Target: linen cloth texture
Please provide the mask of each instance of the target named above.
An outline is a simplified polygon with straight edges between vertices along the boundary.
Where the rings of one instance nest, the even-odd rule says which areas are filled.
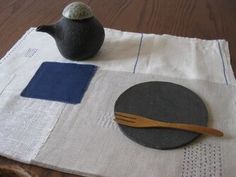
[[[34,164],[68,172],[88,176],[105,176],[140,177],[147,176],[154,177],[158,176],[167,177],[179,177],[183,172],[184,176],[235,176],[234,163],[236,156],[235,148],[236,144],[235,103],[235,88],[221,84],[217,84],[205,81],[173,79],[156,75],[136,74],[121,72],[103,71],[99,70],[95,75],[83,99],[83,104],[74,106],[66,105],[64,110],[48,140],[41,149],[39,153],[33,161]],[[148,81],[166,81],[180,84],[190,89],[200,96],[206,105],[209,112],[208,122],[208,126],[221,130],[226,134],[223,138],[207,136],[203,136],[186,147],[191,147],[189,154],[184,155],[188,149],[182,148],[171,150],[158,150],[145,147],[136,143],[125,136],[114,121],[114,105],[116,100],[125,90],[134,85]],[[202,151],[194,148],[202,144]],[[213,147],[217,147],[215,153]],[[211,152],[211,156],[206,155]],[[189,163],[188,167],[185,163]],[[195,163],[191,162],[194,159]]]
[[[87,88],[97,68],[96,66],[92,65],[86,65],[65,63],[51,62],[44,62],[40,67],[30,82],[20,95],[22,96],[32,98],[43,99],[55,101],[59,101],[72,104],[76,104],[80,103]]]
[[[47,34],[36,32],[34,28],[30,28],[26,33],[0,61],[0,123],[2,127],[0,131],[0,155],[27,163],[34,163],[72,173],[99,176],[146,176],[147,173],[151,176],[189,176],[189,168],[193,175],[204,174],[207,170],[216,176],[235,176],[232,162],[235,157],[234,143],[235,127],[235,121],[231,115],[235,115],[235,96],[233,91],[235,80],[230,62],[228,43],[224,40],[205,40],[185,38],[165,35],[144,34],[125,32],[105,28],[106,38],[100,52],[91,60],[80,62],[74,62],[64,59],[60,54],[53,39]],[[118,95],[133,84],[150,80],[157,80],[163,79],[181,84],[195,91],[207,103],[210,114],[209,126],[221,129],[227,135],[222,139],[210,137],[203,138],[187,147],[171,151],[162,151],[150,149],[136,144],[128,139],[120,132],[115,123],[111,121],[113,108],[113,103]],[[29,82],[39,67],[44,62],[57,62],[87,64],[95,64],[100,68],[94,76],[83,99],[84,103],[80,105],[73,105],[52,101],[24,98],[19,95]],[[91,104],[97,97],[102,98],[96,105]],[[215,151],[213,157],[205,155]],[[54,143],[58,145],[56,149],[51,149]],[[67,134],[58,133],[59,129]],[[122,169],[128,161],[127,168]],[[118,83],[119,87],[113,89]],[[106,79],[106,85],[102,84]],[[195,157],[199,161],[194,162]],[[113,99],[108,101],[109,96]],[[63,142],[63,146],[58,146]],[[58,157],[54,157],[56,152]],[[201,163],[206,164],[201,167]],[[152,74],[151,76],[144,74]]]
[[[164,35],[146,34],[126,32],[106,28],[105,33],[106,37],[103,46],[96,56],[84,62],[76,62],[79,63],[88,63],[96,65],[103,69],[115,71],[124,71],[136,73],[149,73],[161,75],[169,77],[190,79],[207,80],[213,82],[235,85],[235,79],[230,62],[230,58],[228,46],[228,42],[224,40],[205,40],[193,38],[179,37],[168,35]],[[12,75],[12,71],[23,64],[31,62],[31,65],[38,65],[45,61],[72,62],[63,58],[60,54],[56,46],[54,39],[46,33],[36,32],[34,28],[30,28],[26,33],[0,61],[0,63],[10,64],[2,69],[0,75],[9,73],[8,76]],[[0,80],[7,82],[5,78]],[[5,60],[10,57],[10,60]]]

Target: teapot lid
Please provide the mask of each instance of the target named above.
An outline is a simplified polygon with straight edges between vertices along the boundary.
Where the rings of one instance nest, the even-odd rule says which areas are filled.
[[[62,13],[62,15],[66,18],[73,20],[80,20],[87,19],[93,17],[93,13],[90,7],[87,5],[81,2],[75,2],[71,3],[65,7]]]

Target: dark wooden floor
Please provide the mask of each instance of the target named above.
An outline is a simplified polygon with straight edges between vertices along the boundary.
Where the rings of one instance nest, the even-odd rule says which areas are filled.
[[[202,38],[205,39],[226,39],[229,43],[232,64],[235,72],[236,72],[236,0],[86,0],[84,2],[90,5],[96,16],[102,23],[106,27],[128,31],[149,33],[164,34],[171,34],[181,36]],[[37,26],[41,24],[47,24],[55,22],[60,18],[63,7],[68,4],[71,0],[0,0],[0,59],[28,28],[33,26]],[[24,166],[24,168],[31,170],[39,176],[48,177],[57,177],[61,176],[68,177],[72,177],[72,176],[47,170],[40,168],[28,166]],[[15,163],[8,161],[1,157],[0,163]]]

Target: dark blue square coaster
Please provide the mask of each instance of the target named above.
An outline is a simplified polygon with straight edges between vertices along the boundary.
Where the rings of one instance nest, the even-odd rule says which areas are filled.
[[[20,95],[26,97],[41,99],[57,101],[69,103],[74,104],[80,103],[85,92],[92,78],[96,71],[97,67],[93,65],[86,65],[66,63],[48,62],[44,62],[40,67],[27,86]]]

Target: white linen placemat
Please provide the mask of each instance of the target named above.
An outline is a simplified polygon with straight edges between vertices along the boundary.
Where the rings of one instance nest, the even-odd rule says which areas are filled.
[[[45,61],[72,62],[62,57],[56,47],[55,42],[49,35],[35,31],[35,28],[31,28],[26,33],[0,61],[0,123],[2,127],[0,130],[0,154],[9,158],[28,163],[32,162],[58,168],[65,171],[98,175],[110,175],[115,169],[110,170],[101,164],[92,171],[91,166],[94,162],[93,155],[97,161],[103,158],[102,154],[98,159],[96,152],[92,153],[94,147],[87,146],[87,151],[91,153],[91,157],[81,156],[86,161],[81,161],[73,165],[69,159],[62,164],[63,159],[53,159],[49,154],[48,158],[42,159],[50,150],[52,141],[58,142],[58,136],[50,133],[56,131],[60,125],[60,121],[66,121],[65,125],[73,127],[74,116],[82,113],[86,114],[83,103],[75,106],[56,102],[24,98],[20,97],[20,93],[28,83],[40,65]],[[119,71],[123,71],[127,72],[131,79],[127,79],[127,86],[132,83],[140,81],[138,77],[149,79],[149,76],[140,73],[159,75],[168,80],[188,79],[196,80],[196,83],[206,82],[208,84],[201,84],[206,88],[210,85],[215,85],[215,92],[208,94],[222,98],[223,107],[227,115],[231,115],[234,110],[233,104],[235,104],[233,92],[230,97],[229,90],[236,84],[230,62],[228,43],[224,40],[208,40],[194,39],[164,35],[144,34],[125,32],[109,29],[105,29],[106,37],[103,45],[99,53],[90,60],[76,63],[90,63],[100,66],[99,72],[110,73],[102,70]],[[106,131],[109,133],[107,138],[114,136],[119,139],[125,140],[125,138],[116,128],[112,134],[113,129],[109,129],[104,128],[98,136],[104,136]],[[88,141],[81,139],[81,142],[76,140],[75,142],[79,143],[83,142],[89,144],[94,134],[84,131],[86,126],[84,126],[80,136],[89,136]],[[226,170],[231,168],[229,155],[224,158],[220,156],[225,165],[224,169],[227,173],[233,170]],[[222,128],[228,131],[227,127],[232,128],[236,125],[233,119],[229,117],[230,124],[226,123]],[[58,148],[58,152],[66,153],[68,148],[73,148],[76,153],[77,143],[69,147]],[[215,147],[220,147],[220,152],[225,152],[229,149],[216,143]],[[111,126],[109,122],[100,119],[101,124],[105,124],[101,129],[107,126]],[[111,72],[119,78],[127,74]],[[115,95],[121,91],[117,90],[117,93],[105,89],[107,93]],[[107,78],[106,74],[97,74],[95,80],[99,76]],[[198,90],[200,95],[205,93],[203,88]],[[202,143],[200,146],[204,149],[209,144]],[[226,107],[226,99],[230,99],[229,107]],[[98,112],[98,118],[103,116],[104,112]],[[110,155],[116,154],[111,149],[111,153],[107,159],[111,159]],[[131,157],[127,156],[124,159],[120,158],[120,162]],[[128,169],[124,174],[128,175],[131,171]],[[62,131],[66,131],[68,127],[63,127]],[[156,174],[156,170],[154,169],[150,173]],[[102,148],[103,144],[97,144],[98,147]],[[110,79],[115,81],[116,77],[110,77]],[[162,154],[168,154],[172,151],[167,151],[166,153],[162,152]],[[141,156],[142,152],[139,157],[146,158],[150,156]],[[189,80],[182,83],[188,85]],[[98,81],[95,87],[100,87]],[[94,89],[89,87],[87,92]],[[235,144],[229,141],[233,145],[225,147],[231,147]],[[218,107],[222,106],[220,101]],[[96,109],[102,105],[97,105]],[[109,115],[109,110],[105,109]],[[55,138],[53,141],[51,134]],[[223,90],[221,87],[228,88]],[[140,172],[136,171],[133,175]],[[118,89],[124,89],[123,86]],[[64,145],[70,145],[69,142]],[[102,153],[105,150],[100,149]],[[82,148],[81,153],[85,150]],[[227,141],[227,137],[223,141]],[[190,152],[186,149],[186,153]],[[132,168],[131,164],[128,168]],[[57,149],[52,150],[57,152]]]
[[[178,37],[169,35],[164,35],[146,34],[126,32],[105,28],[105,41],[100,51],[96,56],[89,60],[77,63],[89,63],[97,65],[102,69],[117,71],[126,71],[136,73],[149,73],[161,75],[169,77],[189,79],[207,80],[213,82],[222,83],[230,85],[236,85],[235,79],[230,62],[230,58],[228,46],[228,42],[224,40],[205,40],[193,38]],[[72,62],[71,61],[64,59],[60,54],[56,46],[54,39],[45,33],[35,31],[35,28],[30,28],[26,33],[6,55],[0,62],[0,79],[2,74],[11,74],[25,65],[25,62],[32,62],[28,69],[39,66],[44,61]],[[7,64],[6,68],[3,63]],[[5,59],[10,58],[9,61]]]
[[[236,144],[235,93],[236,89],[222,84],[218,84],[205,81],[190,80],[172,79],[156,75],[136,74],[121,72],[103,71],[99,70],[95,75],[84,97],[81,105],[72,106],[67,104],[61,116],[61,117],[49,137],[47,143],[43,146],[33,162],[35,164],[77,174],[92,176],[121,177],[141,177],[145,176],[154,177],[159,176],[163,177],[196,176],[214,176],[218,177],[225,176],[235,176],[234,163],[236,156],[235,148]],[[138,144],[132,141],[122,134],[114,120],[114,105],[116,100],[123,91],[136,84],[148,81],[168,81],[182,85],[192,90],[202,98],[207,106],[209,112],[208,123],[209,127],[213,127],[222,130],[225,134],[223,138],[207,136],[204,136],[186,147],[172,150],[158,150],[145,147]]]

